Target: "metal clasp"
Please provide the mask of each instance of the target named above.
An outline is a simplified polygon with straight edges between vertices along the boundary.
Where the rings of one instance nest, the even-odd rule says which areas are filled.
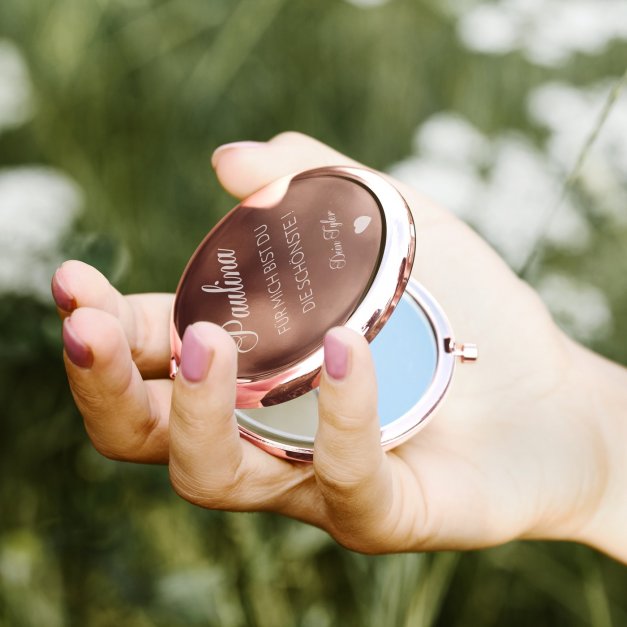
[[[170,379],[174,380],[178,372],[178,364],[176,358],[172,355],[170,362]]]
[[[452,353],[459,358],[462,363],[468,362],[473,363],[478,360],[478,348],[476,344],[472,343],[457,343],[451,338],[445,338],[444,343],[446,352]]]

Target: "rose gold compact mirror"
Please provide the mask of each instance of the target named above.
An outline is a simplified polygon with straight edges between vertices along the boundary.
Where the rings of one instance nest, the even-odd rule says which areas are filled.
[[[180,360],[181,338],[187,325],[203,320],[218,324],[232,336],[238,350],[237,417],[242,435],[275,455],[300,460],[312,460],[317,413],[317,384],[323,360],[322,342],[327,329],[344,324],[364,335],[372,343],[380,389],[386,407],[378,407],[382,420],[382,444],[390,447],[411,435],[439,403],[450,381],[455,350],[450,327],[439,307],[419,284],[408,284],[414,257],[415,234],[412,216],[402,195],[381,176],[365,168],[338,166],[305,171],[276,180],[240,203],[209,232],[190,260],[177,287],[171,322],[171,375],[175,377]],[[399,365],[398,356],[401,348],[408,358]],[[374,340],[381,330],[384,341]],[[411,393],[399,393],[406,386]]]

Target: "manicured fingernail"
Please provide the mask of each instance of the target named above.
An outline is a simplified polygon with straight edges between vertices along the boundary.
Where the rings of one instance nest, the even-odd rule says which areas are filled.
[[[207,376],[213,356],[213,349],[205,345],[197,334],[192,326],[188,326],[183,337],[181,353],[181,372],[186,380],[194,383],[202,381]]]
[[[240,142],[235,142],[224,144],[218,147],[213,153],[211,160],[212,166],[215,168],[219,159],[220,155],[229,150],[241,148],[253,148],[262,147],[268,145],[264,142],[246,141],[238,141]]]
[[[64,285],[60,270],[57,270],[53,276],[51,284],[51,289],[54,300],[58,308],[66,312],[71,313],[77,306],[76,300],[70,293],[65,285]]]
[[[71,318],[66,318],[63,323],[63,341],[66,353],[69,359],[76,365],[83,368],[90,368],[93,364],[93,354],[90,348],[78,335],[72,325]]]
[[[335,380],[343,380],[347,374],[348,368],[348,347],[332,332],[325,334],[324,343],[324,361],[326,373]]]

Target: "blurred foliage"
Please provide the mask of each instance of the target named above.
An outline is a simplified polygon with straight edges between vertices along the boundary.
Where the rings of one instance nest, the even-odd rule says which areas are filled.
[[[512,127],[535,137],[524,112],[524,96],[532,87],[555,77],[580,85],[624,70],[624,49],[595,57],[579,57],[558,70],[533,66],[519,56],[491,57],[468,53],[456,40],[453,20],[436,0],[397,0],[367,10],[335,0],[3,0],[0,4],[0,35],[14,41],[25,55],[36,92],[36,114],[30,122],[0,137],[0,166],[43,162],[70,174],[84,191],[86,208],[65,252],[99,266],[123,291],[172,291],[189,254],[206,231],[232,203],[210,173],[210,154],[218,144],[239,139],[265,139],[288,128],[308,133],[376,167],[385,167],[409,153],[413,131],[428,115],[441,110],[458,110],[489,134]],[[90,447],[64,380],[58,322],[53,308],[26,297],[3,296],[0,302],[0,470],[0,626],[18,627],[34,625],[122,626],[238,625],[323,627],[327,625],[384,626],[529,625],[627,625],[626,569],[586,548],[571,545],[515,544],[478,553],[365,557],[342,550],[318,530],[270,515],[237,515],[199,510],[181,501],[170,490],[165,469],[114,463],[98,456]],[[613,284],[616,331],[595,348],[627,363],[627,293],[622,287],[627,272],[624,241],[598,225],[598,237],[584,256],[546,254],[542,261]]]

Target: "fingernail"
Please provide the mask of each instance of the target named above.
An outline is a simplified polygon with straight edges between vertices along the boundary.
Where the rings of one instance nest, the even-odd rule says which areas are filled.
[[[331,331],[325,335],[324,342],[324,361],[326,373],[335,380],[343,380],[347,374],[348,368],[348,347],[337,337]]]
[[[219,156],[228,150],[236,149],[241,148],[253,148],[262,147],[268,145],[264,142],[248,141],[240,141],[238,142],[233,142],[221,145],[213,152],[211,160],[212,166],[215,168],[219,159]]]
[[[58,308],[66,312],[71,313],[77,306],[76,300],[70,293],[64,284],[61,275],[60,269],[58,269],[53,276],[51,284],[51,291],[55,302]]]
[[[76,365],[83,368],[90,368],[93,364],[93,354],[90,348],[78,335],[74,329],[71,322],[71,318],[66,318],[63,323],[63,341],[66,353],[69,359]]]
[[[188,326],[183,337],[181,353],[181,371],[185,379],[190,382],[195,383],[204,380],[208,373],[213,356],[213,349],[203,344],[200,338],[196,333],[192,326]]]

